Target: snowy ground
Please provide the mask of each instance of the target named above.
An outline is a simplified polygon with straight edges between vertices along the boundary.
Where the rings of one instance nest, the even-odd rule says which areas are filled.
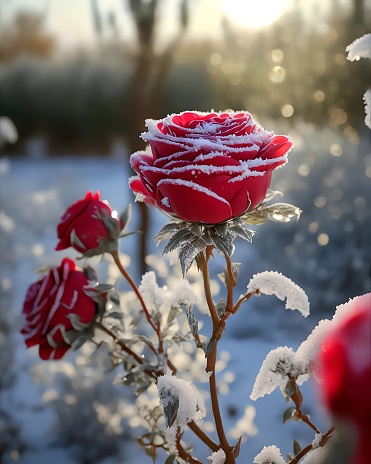
[[[56,241],[55,227],[65,208],[84,195],[88,189],[101,191],[101,197],[109,200],[113,208],[122,210],[132,198],[127,186],[126,161],[122,157],[98,158],[86,157],[55,159],[3,158],[0,165],[1,177],[1,313],[2,385],[0,415],[0,427],[4,432],[3,463],[42,464],[46,463],[63,464],[93,463],[106,464],[144,464],[153,462],[139,448],[130,437],[130,429],[114,430],[106,427],[89,429],[89,404],[126,400],[129,405],[131,398],[122,386],[111,386],[112,376],[102,382],[104,367],[100,361],[93,358],[88,367],[81,357],[69,354],[58,371],[57,363],[41,363],[35,350],[27,351],[18,330],[22,322],[20,311],[27,286],[36,279],[35,269],[60,262],[62,256],[74,256],[70,249],[62,253],[53,251]],[[272,297],[261,297],[258,307],[254,301],[236,315],[221,343],[221,351],[229,352],[230,358],[227,370],[235,373],[236,378],[229,386],[229,394],[221,396],[221,406],[227,429],[231,429],[249,404],[256,407],[255,425],[259,431],[257,435],[250,437],[241,449],[241,462],[250,463],[263,446],[274,444],[281,448],[282,454],[292,451],[292,442],[294,438],[304,446],[313,440],[313,434],[305,425],[296,423],[282,424],[282,414],[286,407],[284,399],[278,391],[253,403],[249,398],[253,383],[260,366],[268,351],[282,344],[296,348],[317,322],[304,320],[299,313],[284,310],[284,304]],[[245,286],[251,276],[249,266],[256,270],[261,270],[262,265],[252,247],[239,244],[244,250],[238,258],[244,263]],[[324,423],[313,408],[314,396],[311,385],[308,381],[304,388],[305,408],[315,422]],[[131,255],[133,276],[138,273],[131,250],[135,249],[135,236],[122,243],[121,251]],[[193,442],[201,460],[206,463],[209,453],[194,438]],[[153,213],[152,236],[166,219]],[[259,328],[258,311],[267,311],[267,326]],[[238,329],[241,321],[252,329],[243,334]],[[88,452],[98,440],[101,454]],[[60,397],[59,408],[52,407],[57,392]],[[62,444],[61,435],[69,437],[70,447]],[[111,457],[104,451],[116,447]],[[113,402],[110,414],[115,414]],[[77,395],[78,403],[72,398]]]

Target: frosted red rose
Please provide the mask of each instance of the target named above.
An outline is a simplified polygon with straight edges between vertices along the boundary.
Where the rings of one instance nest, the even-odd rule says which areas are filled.
[[[112,210],[109,204],[106,200],[100,200],[100,191],[93,193],[89,190],[84,198],[76,202],[67,209],[61,218],[61,221],[57,227],[57,232],[59,241],[56,247],[56,251],[72,247],[78,251],[83,253],[89,250],[95,249],[99,247],[102,240],[110,240],[111,234],[109,227],[107,227],[109,221],[117,222],[117,232],[122,226],[118,220],[112,218]]]
[[[96,305],[92,299],[85,294],[84,290],[88,283],[88,279],[82,270],[77,269],[75,263],[71,259],[65,258],[59,267],[52,268],[46,276],[34,283],[28,288],[23,307],[23,311],[26,321],[21,331],[25,338],[26,347],[39,346],[39,354],[42,360],[53,359],[61,359],[71,346],[64,340],[63,333],[74,329],[68,315],[73,314],[78,315],[81,323],[90,323],[95,317]]]
[[[288,153],[293,144],[289,137],[268,132],[255,122],[248,112],[236,112],[204,113],[190,111],[170,116],[161,120],[147,120],[148,133],[142,134],[142,138],[149,143],[151,152],[135,152],[131,157],[131,166],[140,175],[130,179],[130,187],[143,200],[158,207],[169,214],[189,222],[199,222],[207,224],[217,224],[242,215],[243,213],[256,207],[264,198],[270,185],[273,170],[286,163]]]
[[[354,427],[357,434],[357,440],[354,458],[351,460],[351,464],[368,464],[371,460],[371,321],[371,293],[356,298],[341,306],[342,312],[334,328],[324,340],[320,354],[321,366],[320,378],[322,378],[321,389],[325,404],[334,417],[350,424]]]

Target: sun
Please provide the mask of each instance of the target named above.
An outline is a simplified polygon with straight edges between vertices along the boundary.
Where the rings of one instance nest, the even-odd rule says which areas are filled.
[[[248,28],[258,28],[270,25],[272,23],[282,15],[290,3],[290,0],[220,0],[223,10],[230,19]]]

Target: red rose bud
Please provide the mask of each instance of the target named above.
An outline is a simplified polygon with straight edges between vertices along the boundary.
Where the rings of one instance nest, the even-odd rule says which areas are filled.
[[[342,306],[341,318],[338,317],[334,328],[324,340],[320,354],[322,383],[321,384],[322,394],[326,406],[336,419],[344,421],[355,429],[357,435],[357,439],[355,455],[349,464],[369,464],[371,460],[371,293],[355,298]]]
[[[93,250],[97,252],[87,254],[100,254],[105,251],[110,251],[104,249],[103,244],[116,241],[123,226],[120,219],[112,217],[113,212],[109,204],[106,200],[101,201],[99,191],[93,194],[89,190],[85,197],[72,205],[68,208],[62,217],[61,221],[57,227],[57,233],[59,241],[55,250],[60,250],[71,247],[84,254]]]
[[[65,258],[59,267],[52,268],[45,277],[30,285],[27,292],[23,307],[23,312],[26,322],[21,332],[25,337],[25,342],[27,347],[38,345],[40,358],[44,360],[52,359],[56,360],[62,358],[71,347],[66,341],[68,333],[76,328],[77,321],[82,327],[93,321],[96,311],[96,305],[92,298],[86,295],[85,290],[88,286],[88,279],[83,271],[77,268],[75,264],[71,259]]]
[[[245,111],[237,112],[204,113],[187,111],[156,121],[150,119],[146,121],[149,132],[142,134],[142,138],[150,144],[151,152],[136,152],[131,157],[131,166],[140,175],[129,180],[130,186],[140,199],[150,204],[154,204],[165,212],[188,222],[199,222],[207,224],[217,224],[239,216],[257,206],[264,198],[270,185],[273,170],[286,163],[288,154],[293,144],[289,137],[267,132]]]

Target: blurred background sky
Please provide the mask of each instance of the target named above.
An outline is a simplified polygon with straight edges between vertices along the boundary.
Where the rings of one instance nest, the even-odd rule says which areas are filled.
[[[144,118],[160,118],[169,113],[190,109],[205,110],[246,109],[260,118],[285,119],[294,124],[299,120],[338,128],[351,138],[356,138],[359,125],[363,122],[362,93],[368,85],[368,67],[364,60],[353,65],[346,60],[345,47],[356,38],[366,33],[370,22],[370,3],[360,0],[188,0],[2,0],[1,5],[0,83],[1,115],[12,117],[19,131],[19,141],[12,151],[22,153],[30,139],[42,137],[44,150],[46,154],[84,153],[108,153],[117,139],[124,141],[131,152],[141,147],[138,135],[144,128]]]

